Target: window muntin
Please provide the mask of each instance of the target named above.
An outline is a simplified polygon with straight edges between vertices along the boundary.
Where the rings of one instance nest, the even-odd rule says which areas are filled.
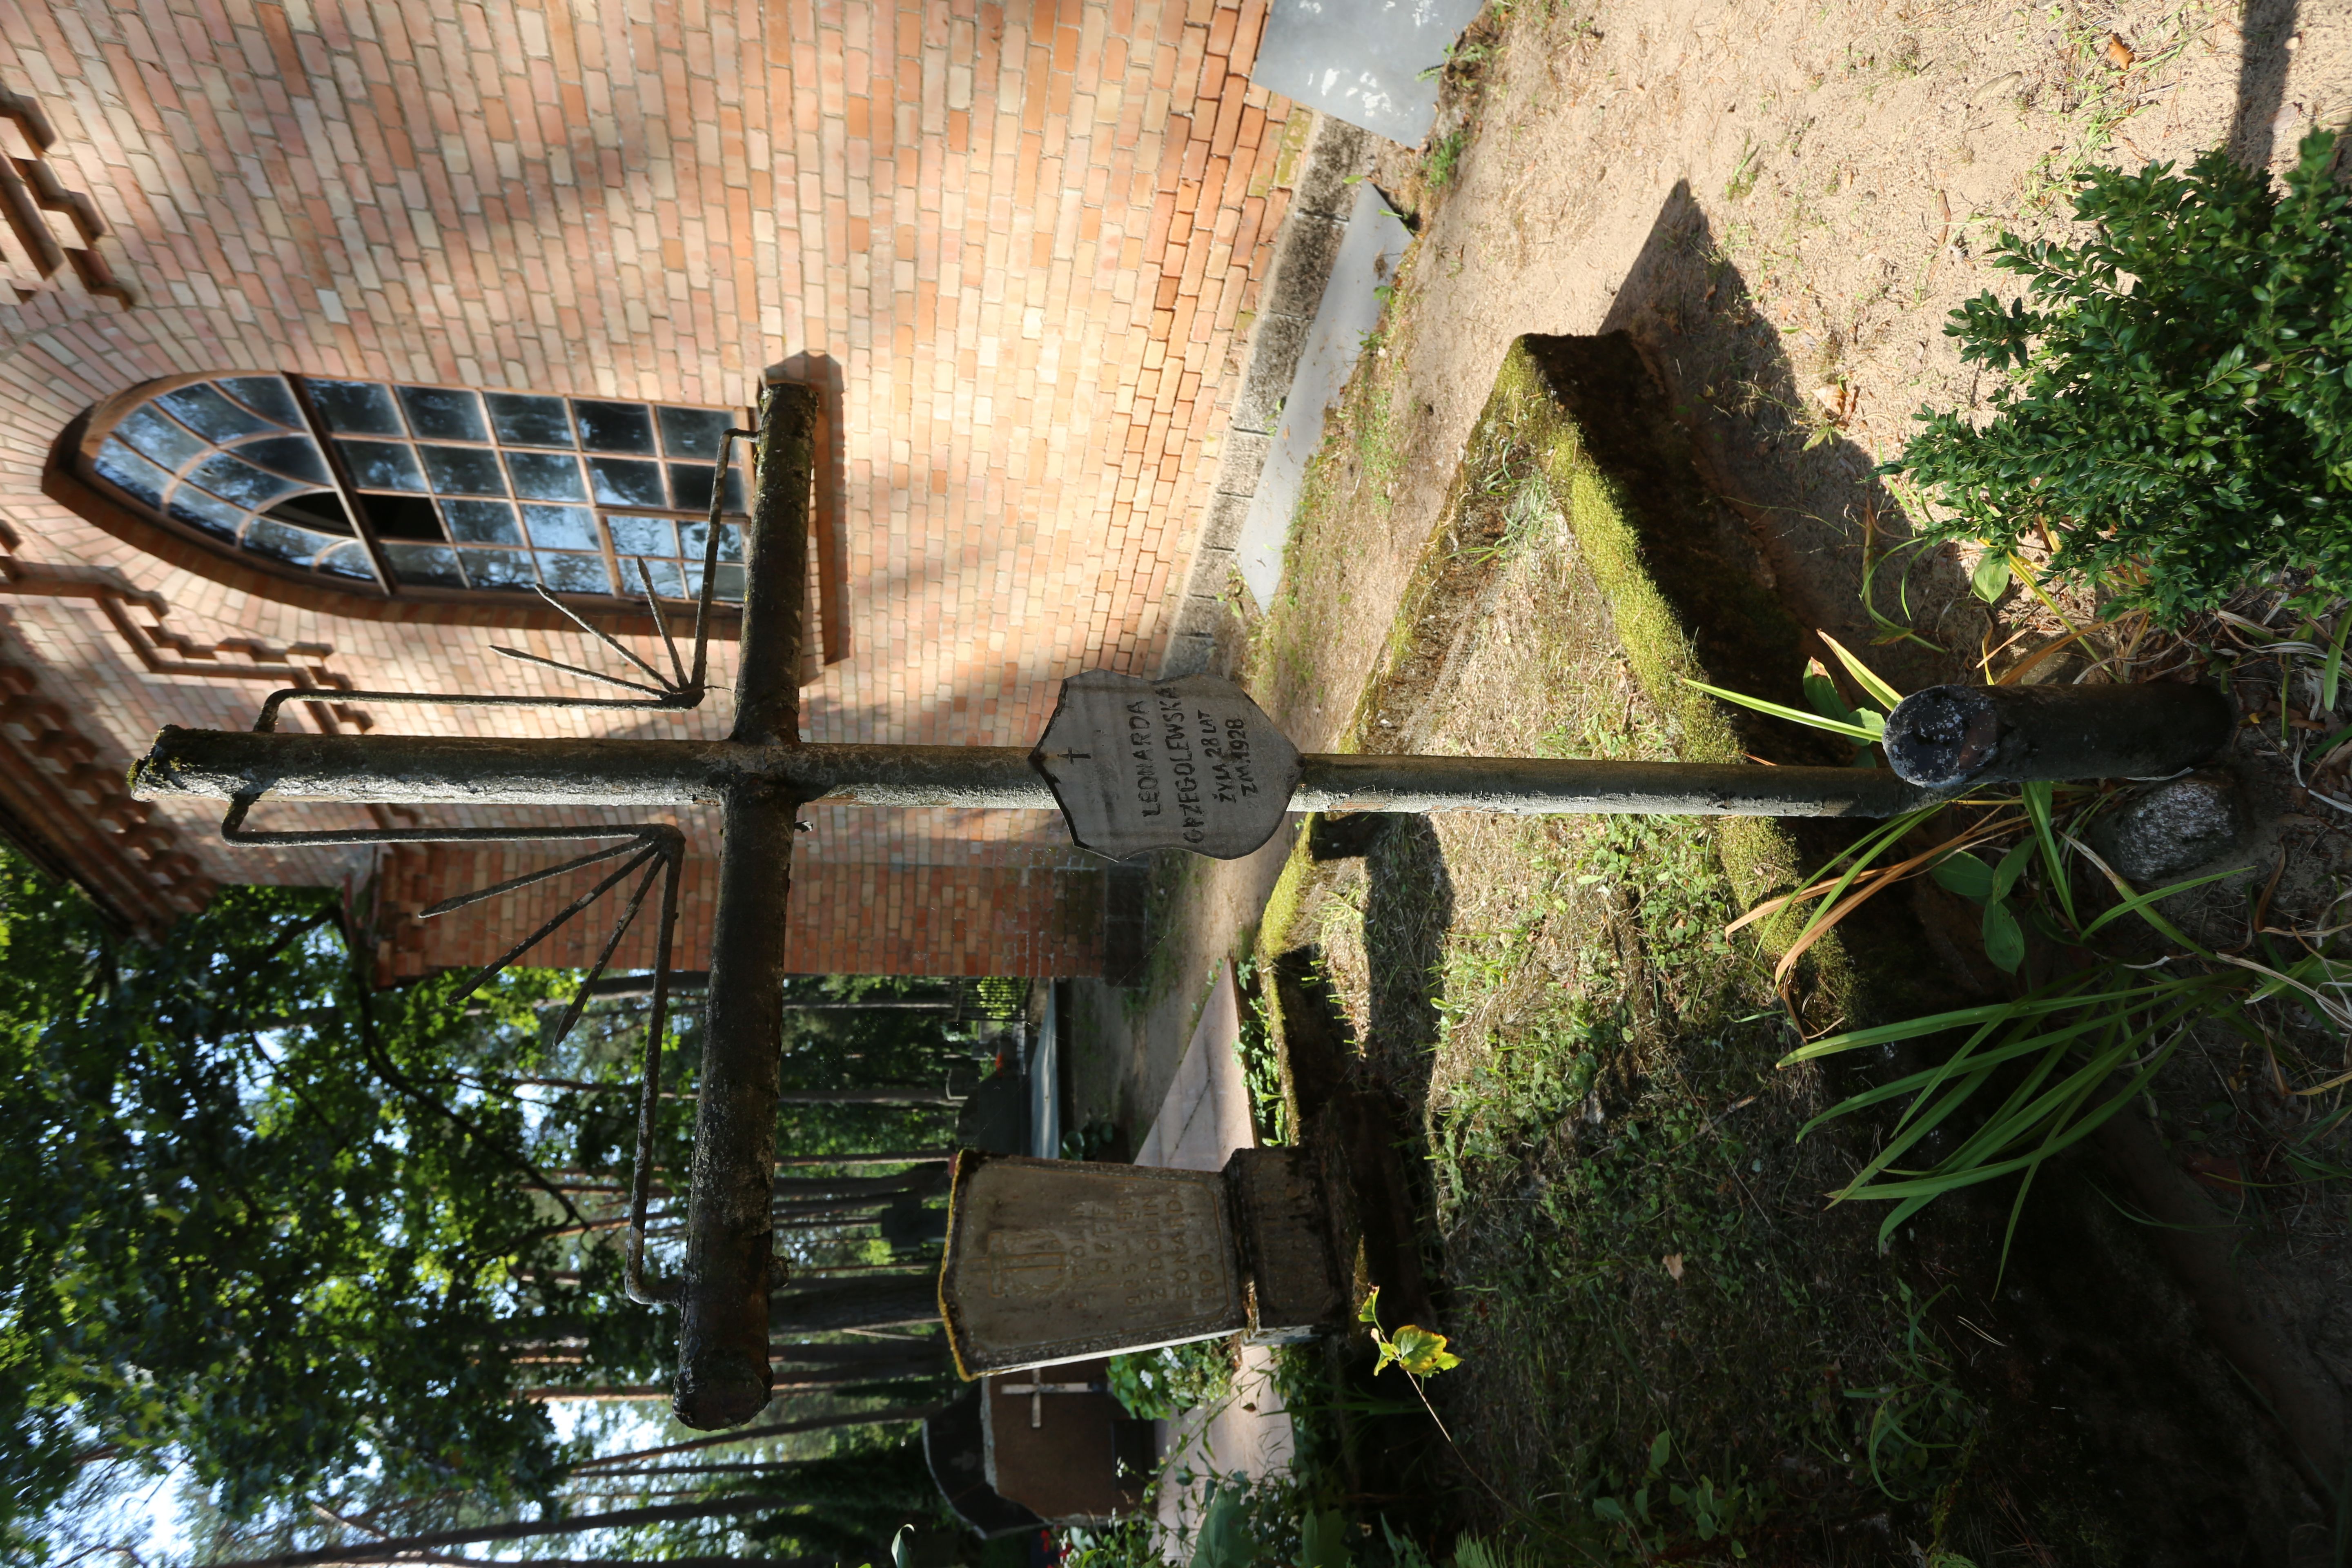
[[[342,379],[240,374],[184,384],[140,403],[108,430],[91,463],[98,475],[161,515],[238,549],[336,578],[379,582],[378,555],[395,586],[511,592],[538,584],[562,595],[641,595],[646,583],[667,598],[698,595],[719,438],[738,415],[730,410]],[[740,456],[726,476],[716,599],[740,603],[744,475]],[[365,516],[352,519],[301,404],[306,395]]]

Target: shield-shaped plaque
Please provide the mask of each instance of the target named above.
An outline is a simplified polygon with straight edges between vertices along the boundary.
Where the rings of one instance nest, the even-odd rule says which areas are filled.
[[[1299,753],[1244,690],[1230,682],[1202,675],[1156,682],[1097,669],[1064,681],[1058,706],[1032,757],[1060,803],[1074,838],[1082,847],[1115,859],[1170,847],[1219,858],[1239,858],[1264,845],[1280,826],[1300,775]]]

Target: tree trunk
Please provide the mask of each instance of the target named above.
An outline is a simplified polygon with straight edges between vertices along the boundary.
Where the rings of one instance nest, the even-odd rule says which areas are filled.
[[[772,1297],[770,1317],[771,1335],[788,1336],[799,1333],[938,1323],[940,1320],[936,1269],[911,1270],[900,1277],[829,1280],[815,1286],[778,1291]]]
[[[866,1412],[835,1414],[743,1427],[718,1435],[590,1459],[573,1468],[573,1475],[592,1475],[607,1467],[793,1434],[849,1426],[922,1421],[938,1413],[941,1406],[898,1406]]]
[[[951,1369],[946,1356],[902,1357],[876,1363],[803,1367],[790,1363],[774,1370],[771,1394],[779,1396],[857,1384],[944,1375]],[[518,1398],[539,1403],[593,1402],[642,1402],[670,1399],[673,1390],[667,1384],[587,1384],[572,1386],[549,1385],[518,1391]]]
[[[856,1153],[782,1156],[776,1162],[778,1168],[805,1168],[820,1166],[947,1162],[952,1159],[956,1151],[952,1149],[928,1149],[868,1152]]]
[[[806,1500],[765,1494],[713,1499],[707,1501],[619,1510],[553,1521],[515,1521],[499,1525],[445,1531],[216,1564],[215,1568],[323,1568],[330,1563],[375,1564],[441,1548],[582,1532],[596,1530],[717,1517],[796,1506]],[[806,1557],[783,1561],[815,1565],[824,1560]],[[682,1561],[713,1563],[737,1560],[705,1558]]]

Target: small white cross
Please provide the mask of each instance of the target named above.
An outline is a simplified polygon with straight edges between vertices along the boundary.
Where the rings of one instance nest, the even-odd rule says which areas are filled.
[[[1048,1394],[1072,1394],[1106,1392],[1107,1385],[1100,1383],[1076,1383],[1050,1384],[1038,1381],[1033,1373],[1032,1381],[1024,1385],[1001,1382],[998,1386],[1001,1393],[1016,1396],[1027,1396],[1030,1403],[1030,1428],[1042,1429],[1043,1396]]]

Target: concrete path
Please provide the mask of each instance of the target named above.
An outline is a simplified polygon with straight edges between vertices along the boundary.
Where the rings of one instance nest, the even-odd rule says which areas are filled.
[[[1239,1004],[1229,963],[1219,964],[1211,994],[1159,1112],[1139,1149],[1135,1163],[1178,1169],[1220,1171],[1233,1150],[1255,1144],[1247,1092],[1238,1057]],[[1188,1412],[1175,1421],[1160,1423],[1160,1452],[1171,1477],[1242,1474],[1255,1479],[1288,1465],[1295,1448],[1292,1423],[1271,1386],[1272,1352],[1263,1347],[1244,1347],[1232,1397],[1218,1408]],[[1205,1479],[1170,1483],[1160,1494],[1160,1519],[1171,1530],[1188,1530],[1198,1521],[1206,1490]]]

